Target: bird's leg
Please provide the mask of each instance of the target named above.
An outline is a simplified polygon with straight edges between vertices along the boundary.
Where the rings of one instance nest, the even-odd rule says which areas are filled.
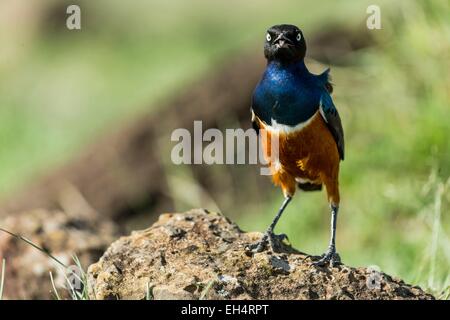
[[[336,239],[336,228],[338,211],[339,207],[335,205],[332,204],[330,205],[331,209],[331,236],[329,246],[327,252],[323,254],[320,260],[314,263],[316,265],[322,266],[326,264],[326,263],[330,263],[331,268],[334,264],[339,263],[340,263],[340,258],[336,250],[335,237]]]
[[[286,196],[280,208],[279,209],[277,214],[260,241],[256,243],[249,246],[249,249],[254,252],[259,252],[264,251],[269,241],[273,248],[274,241],[272,240],[277,239],[278,241],[282,241],[288,237],[284,234],[280,235],[274,235],[273,231],[276,225],[282,214],[292,198],[291,196]]]

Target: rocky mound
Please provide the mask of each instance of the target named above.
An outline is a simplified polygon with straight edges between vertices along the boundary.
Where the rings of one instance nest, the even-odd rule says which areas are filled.
[[[144,299],[149,297],[155,299],[434,299],[418,287],[406,284],[402,281],[380,272],[366,268],[355,268],[344,265],[339,265],[332,268],[314,266],[312,262],[319,259],[300,252],[284,244],[280,244],[275,253],[270,251],[252,254],[245,249],[247,245],[256,241],[261,237],[261,233],[246,233],[220,214],[207,212],[203,210],[193,210],[185,213],[163,214],[155,224],[148,229],[134,232],[129,236],[121,238],[113,243],[98,262],[89,267],[88,273],[90,296],[96,299]]]
[[[37,209],[18,213],[1,220],[0,227],[23,237],[32,244],[27,243],[3,231],[0,232],[0,263],[5,258],[6,265],[4,294],[3,299],[51,299],[54,294],[49,274],[51,270],[57,288],[62,298],[68,298],[65,276],[68,270],[57,263],[47,255],[32,246],[33,244],[51,254],[67,267],[75,267],[74,256],[78,258],[82,265],[88,265],[98,260],[106,248],[118,235],[117,229],[110,221],[103,219],[94,212],[86,211],[85,215],[78,213],[72,214],[59,210],[49,210]]]

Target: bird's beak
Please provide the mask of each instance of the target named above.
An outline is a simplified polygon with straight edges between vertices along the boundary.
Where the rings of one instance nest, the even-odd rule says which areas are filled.
[[[284,47],[286,43],[285,44],[285,40],[281,39],[275,43],[280,47]]]
[[[289,48],[290,45],[292,45],[292,43],[289,38],[287,38],[282,32],[274,41],[274,43],[277,48],[277,49],[284,48]]]

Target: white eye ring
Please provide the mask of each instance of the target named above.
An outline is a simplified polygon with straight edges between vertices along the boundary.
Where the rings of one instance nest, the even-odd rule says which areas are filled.
[[[298,33],[296,39],[298,41],[299,41],[303,38],[302,37],[300,33]]]
[[[268,32],[266,35],[266,40],[270,42],[271,40],[272,39],[270,34]]]

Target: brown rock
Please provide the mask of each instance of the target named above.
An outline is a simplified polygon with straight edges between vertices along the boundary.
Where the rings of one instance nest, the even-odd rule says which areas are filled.
[[[44,249],[68,267],[75,267],[73,255],[78,257],[83,266],[87,266],[97,260],[111,242],[117,235],[116,230],[112,223],[102,220],[92,212],[90,216],[77,215],[77,218],[62,211],[35,210],[16,214],[1,220],[0,227],[20,235],[28,239],[34,244]],[[68,297],[68,291],[63,288],[66,284],[65,275],[69,274],[67,269],[60,265],[44,253],[38,250],[29,244],[4,232],[0,232],[0,262],[4,257],[6,264],[4,299],[51,299],[53,291],[49,275],[49,270],[53,274],[57,288],[61,297]]]
[[[333,268],[313,266],[311,261],[315,259],[281,243],[277,252],[248,253],[244,247],[261,237],[261,233],[245,233],[223,216],[215,213],[208,213],[203,210],[193,210],[185,213],[169,214],[161,215],[159,221],[148,229],[135,232],[114,242],[97,263],[90,266],[88,272],[90,296],[97,299],[144,299],[149,291],[149,295],[155,299],[356,299],[434,299],[430,294],[380,272],[365,268],[354,268],[342,265]]]

